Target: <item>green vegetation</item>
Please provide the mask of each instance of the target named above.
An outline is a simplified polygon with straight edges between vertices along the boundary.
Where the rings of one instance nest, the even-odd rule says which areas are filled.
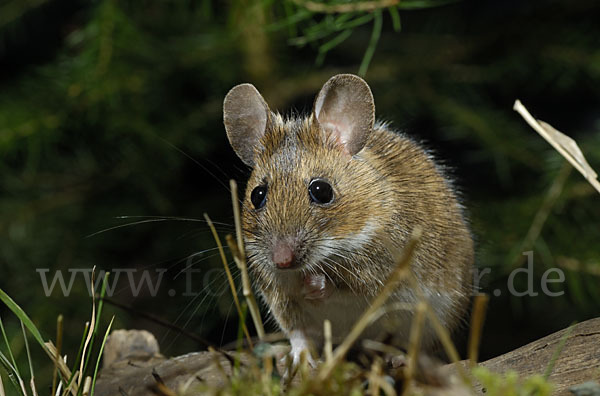
[[[514,372],[508,372],[504,374],[496,374],[483,367],[477,367],[473,369],[474,376],[480,381],[483,388],[486,389],[486,395],[494,396],[498,395],[507,396],[534,395],[543,396],[547,396],[551,395],[552,389],[551,385],[546,381],[542,375],[536,375],[526,378],[519,378],[518,374]]]

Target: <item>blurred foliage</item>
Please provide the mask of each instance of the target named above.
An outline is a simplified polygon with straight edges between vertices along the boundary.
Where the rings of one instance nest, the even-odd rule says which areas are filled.
[[[528,395],[547,396],[552,395],[552,386],[542,375],[538,374],[525,378],[519,378],[518,373],[511,371],[501,374],[491,372],[487,368],[480,366],[473,369],[474,376],[479,380],[484,391],[488,395],[493,396],[497,395],[510,396]]]
[[[222,125],[221,106],[224,95],[235,84],[249,80],[259,88],[274,110],[309,110],[315,93],[331,75],[341,72],[363,73],[374,91],[379,116],[426,143],[453,171],[471,218],[477,245],[479,267],[492,269],[483,279],[483,290],[493,294],[481,355],[488,357],[600,313],[599,197],[576,171],[564,177],[559,194],[550,204],[540,231],[528,244],[525,238],[552,185],[560,177],[564,160],[511,110],[513,101],[519,97],[534,115],[576,139],[592,167],[600,170],[600,26],[597,21],[600,5],[594,0],[517,2],[473,1],[405,1],[391,7],[336,13],[316,10],[311,4],[337,6],[356,4],[348,1],[113,1],[35,1],[6,1],[0,4],[0,192],[0,287],[21,304],[46,335],[52,335],[57,314],[65,314],[65,328],[79,335],[91,313],[84,282],[78,277],[68,298],[57,291],[46,298],[36,269],[66,270],[76,268],[167,270],[156,298],[146,292],[134,297],[126,288],[125,273],[112,299],[137,311],[149,313],[219,344],[236,338],[232,304],[208,228],[200,220],[204,211],[221,224],[220,232],[230,232],[232,220],[226,183],[230,177],[244,182],[248,172],[229,148]],[[156,334],[167,355],[201,348],[196,342],[169,332],[156,323],[107,305],[108,317],[116,313],[115,327],[146,327]],[[521,252],[533,249],[535,297],[509,297],[506,284],[511,270],[526,264]],[[552,285],[551,290],[566,292],[558,298],[541,294],[540,283],[545,270],[558,266],[565,270],[566,283]],[[18,322],[3,314],[8,334],[15,334],[13,350],[23,349]],[[515,289],[526,290],[527,278],[517,275]],[[195,296],[185,293],[193,276]],[[76,349],[78,341],[66,342],[67,347]],[[189,275],[188,266],[200,272]]]

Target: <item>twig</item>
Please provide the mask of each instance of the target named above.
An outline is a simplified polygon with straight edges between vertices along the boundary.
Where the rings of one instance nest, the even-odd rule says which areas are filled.
[[[243,290],[243,294],[247,301],[248,305],[259,339],[262,341],[265,337],[265,333],[257,303],[252,290],[247,268],[241,223],[240,209],[239,205],[237,183],[232,179],[230,182],[232,201],[237,240],[237,247],[236,247],[230,234],[225,237],[229,245],[237,265],[241,272]]]

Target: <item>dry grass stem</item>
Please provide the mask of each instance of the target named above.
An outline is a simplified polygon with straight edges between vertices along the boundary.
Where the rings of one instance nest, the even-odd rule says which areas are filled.
[[[369,374],[369,384],[367,394],[373,396],[378,396],[380,392],[379,379],[382,373],[381,360],[376,358],[373,362],[371,366],[371,370]]]
[[[411,285],[412,289],[416,291],[418,301],[424,303],[427,309],[427,315],[435,332],[437,335],[447,356],[451,362],[455,364],[457,371],[466,384],[470,384],[469,378],[461,365],[456,363],[460,361],[460,357],[451,339],[451,336],[447,329],[443,326],[437,317],[434,310],[432,309],[415,277],[410,274],[407,278]]]
[[[234,255],[234,259],[241,272],[243,293],[248,303],[249,310],[259,338],[262,342],[265,336],[265,333],[258,306],[252,290],[247,268],[241,223],[241,219],[238,195],[237,183],[232,179],[230,182],[232,202],[233,208],[237,242],[237,249],[232,249],[232,254]],[[230,248],[233,244],[227,239],[228,235],[226,238]]]
[[[383,363],[380,358],[376,358],[371,366],[370,372],[368,376],[369,383],[369,387],[367,391],[368,395],[376,396],[380,395],[380,390],[382,390],[385,395],[390,396],[396,396],[397,394],[393,386],[385,379],[382,367]]]
[[[460,357],[451,339],[449,332],[444,328],[432,309],[428,304],[427,307],[427,316],[429,320],[432,325],[434,330],[438,336],[447,355],[451,362],[454,363],[458,373],[465,382],[465,383],[470,384],[469,378],[464,370],[463,366],[459,363]]]
[[[62,378],[67,379],[71,378],[72,374],[69,368],[59,354],[57,349],[51,341],[45,342],[45,350],[50,358],[54,363],[58,370],[61,374]],[[72,381],[69,389],[65,389],[66,394],[69,390],[73,396],[75,396],[78,392],[78,387],[74,380]],[[76,375],[79,373],[77,371]]]
[[[490,296],[483,294],[475,296],[473,310],[471,317],[469,334],[468,345],[468,358],[472,367],[478,362],[478,355],[479,347],[483,325],[485,318],[485,313]]]
[[[228,234],[226,237],[226,241],[234,257],[236,264],[240,270],[242,275],[242,284],[243,294],[247,302],[248,308],[254,324],[258,336],[261,341],[264,340],[265,336],[264,329],[260,315],[258,305],[253,295],[245,261],[241,260],[237,246],[232,236]]]
[[[416,304],[415,314],[412,320],[409,340],[407,365],[405,369],[405,375],[404,390],[403,394],[408,394],[413,377],[416,371],[417,361],[420,345],[427,306],[423,300]]]
[[[79,388],[75,380],[72,380],[69,386],[65,388],[63,392],[63,396],[64,396],[70,393],[75,396],[78,395],[78,390]],[[76,370],[73,375],[73,378],[76,378],[78,376],[79,372],[80,371]]]
[[[4,386],[2,380],[2,376],[0,376],[0,396],[4,396],[6,395],[5,393]]]
[[[90,376],[86,376],[84,382],[82,394],[84,396],[89,396],[90,394],[91,387],[92,383],[92,379]]]
[[[232,295],[236,308],[238,312],[238,316],[241,320],[243,317],[241,306],[238,298],[236,286],[234,281],[230,270],[228,266],[226,256],[220,239],[212,221],[208,215],[209,214],[204,213],[204,217],[211,231],[218,248],[222,262],[228,281]],[[244,333],[247,339],[248,344],[251,349],[253,349],[253,344],[248,330],[244,321],[241,324]]]
[[[263,393],[268,396],[272,395],[271,385],[271,381],[274,367],[273,362],[273,358],[270,356],[263,356],[263,363],[262,378],[261,376],[263,387]]]
[[[25,326],[22,320],[20,322],[23,335],[23,338],[26,351],[27,360],[29,365],[30,375],[30,379],[29,383],[31,391],[33,396],[37,396],[37,390],[35,384],[35,376],[33,366],[29,344],[27,337],[27,333],[25,329]]]
[[[559,131],[543,121],[535,119],[522,104],[518,99],[514,104],[513,109],[519,113],[531,127],[535,130],[578,170],[595,189],[600,193],[600,183],[598,181],[596,172],[590,166],[576,143],[573,139]]]
[[[371,304],[356,323],[343,341],[335,350],[331,361],[324,364],[319,373],[319,380],[323,380],[330,376],[333,370],[341,361],[366,327],[370,325],[380,309],[397,287],[399,282],[409,274],[409,266],[414,252],[422,234],[421,228],[415,228],[410,239],[403,250],[400,260],[398,262],[396,269],[392,272],[378,296],[373,300]]]
[[[391,356],[398,356],[403,355],[403,351],[391,345],[377,341],[369,339],[362,340],[362,348],[382,353],[387,354]]]
[[[52,395],[56,394],[57,387],[58,373],[58,361],[62,360],[60,359],[62,347],[63,331],[63,316],[62,314],[57,317],[57,323],[56,346],[56,358],[52,359],[54,363],[53,377],[52,386]]]
[[[91,320],[89,325],[88,332],[83,348],[81,358],[80,367],[77,384],[80,385],[82,384],[82,378],[84,370],[86,352],[94,333],[96,316],[95,291],[92,286],[95,285],[95,272],[96,266],[94,265],[92,269],[91,278],[91,285],[92,307],[92,311]]]
[[[33,376],[30,380],[30,387],[32,391],[32,395],[34,396],[38,396],[37,390],[35,384],[34,378]]]
[[[330,320],[326,319],[324,322],[324,353],[325,361],[329,363],[332,359],[333,348],[332,339],[332,329]]]

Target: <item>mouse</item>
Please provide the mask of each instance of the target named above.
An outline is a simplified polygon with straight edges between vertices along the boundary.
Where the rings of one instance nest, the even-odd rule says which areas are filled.
[[[396,265],[398,254],[408,242],[414,229],[419,227],[423,231],[409,268],[417,283],[401,282],[390,298],[389,303],[402,303],[409,308],[388,310],[363,331],[361,339],[376,338],[386,331],[403,347],[407,346],[414,311],[411,307],[423,296],[443,326],[451,332],[460,326],[468,307],[471,293],[474,244],[467,217],[459,195],[445,167],[415,139],[376,119],[373,93],[366,81],[353,74],[339,74],[330,78],[318,91],[310,114],[285,116],[271,110],[257,89],[248,83],[235,86],[226,95],[223,105],[223,120],[229,143],[239,158],[251,169],[242,203],[242,225],[249,272],[272,317],[290,340],[292,361],[297,365],[303,351],[322,347],[324,341],[323,324],[327,318],[332,324],[332,342],[340,343],[380,291]],[[438,340],[431,326],[425,325],[421,338],[421,348],[432,348]],[[311,365],[316,362],[308,354]]]

